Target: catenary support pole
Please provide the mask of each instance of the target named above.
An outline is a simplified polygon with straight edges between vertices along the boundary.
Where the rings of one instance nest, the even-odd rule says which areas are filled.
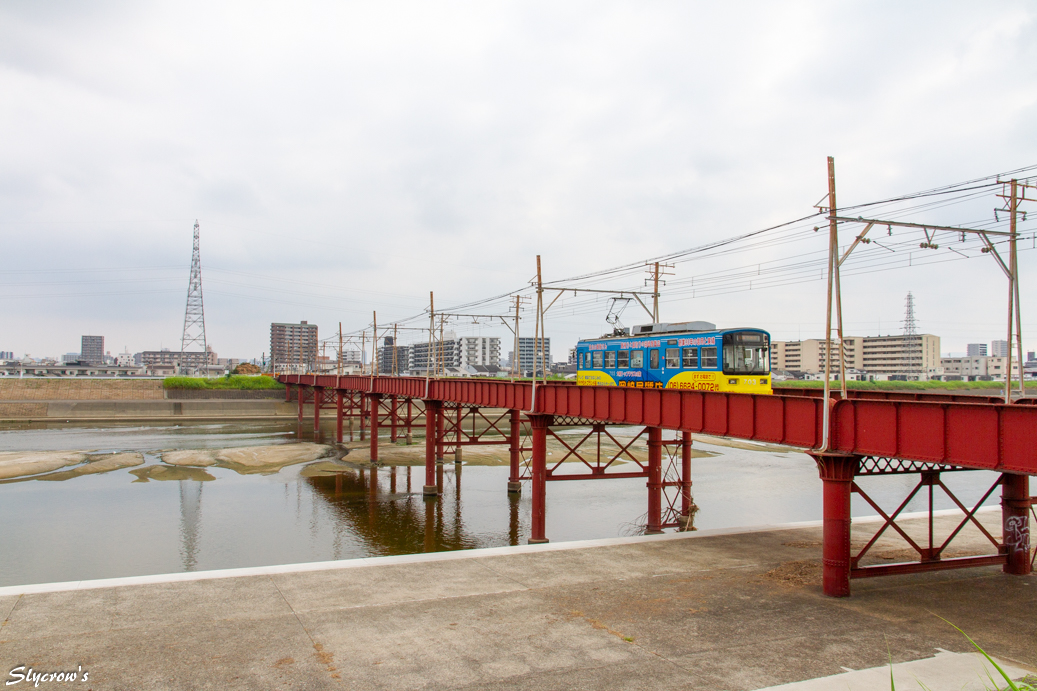
[[[531,461],[532,471],[531,493],[532,497],[531,534],[528,544],[538,544],[550,542],[546,537],[546,441],[548,428],[552,420],[552,416],[546,415],[530,415],[529,419],[532,427],[532,457]]]
[[[1029,518],[1030,504],[1029,475],[1004,473],[1002,477],[1002,497],[1003,543],[1007,551],[1007,560],[1002,569],[1006,574],[1025,575],[1031,573],[1030,550],[1030,533]]]
[[[851,544],[850,540],[851,520],[851,494],[853,480],[859,466],[859,457],[824,454],[814,455],[823,484],[823,500],[822,579],[823,591],[827,596],[846,597],[850,595]]]
[[[648,427],[648,480],[646,485],[648,489],[648,505],[646,534],[658,534],[662,532],[662,429],[657,427]]]
[[[509,479],[507,489],[509,493],[521,493],[521,487],[521,411],[513,408],[510,412],[510,436],[509,440],[510,462],[510,466]]]

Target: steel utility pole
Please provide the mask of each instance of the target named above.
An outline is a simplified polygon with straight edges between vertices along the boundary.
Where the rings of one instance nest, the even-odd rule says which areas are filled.
[[[514,348],[511,360],[511,370],[512,382],[516,376],[522,377],[520,354],[520,311],[523,302],[528,301],[528,298],[518,295],[513,296],[515,313],[513,334],[514,338]]]
[[[432,362],[434,337],[435,323],[434,296],[433,291],[430,291],[430,320],[428,348],[426,354],[426,396],[428,387],[428,380],[431,375]]]
[[[343,353],[342,340],[343,340],[342,333],[342,325],[339,321],[339,340],[337,362],[337,373],[340,377],[342,373],[342,357]]]
[[[664,269],[674,269],[676,265],[670,264],[665,264],[658,262],[648,264],[648,272],[653,282],[653,308],[652,313],[653,323],[660,323],[659,299],[660,297],[660,280],[661,276],[674,275],[673,272],[668,272]]]
[[[376,311],[373,311],[373,327],[372,350],[372,367],[371,374],[372,378],[377,374],[380,369],[380,364],[378,361],[377,336],[377,316]]]

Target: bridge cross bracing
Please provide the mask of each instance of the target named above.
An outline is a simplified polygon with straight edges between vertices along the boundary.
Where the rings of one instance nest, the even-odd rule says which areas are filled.
[[[335,407],[337,441],[343,441],[343,420],[360,419],[361,433],[368,429],[372,462],[377,463],[380,426],[390,425],[392,439],[410,434],[419,417],[425,423],[425,496],[437,496],[436,467],[452,449],[458,463],[463,445],[496,443],[509,446],[510,467],[508,491],[519,492],[523,479],[531,482],[531,543],[545,542],[546,481],[645,476],[648,490],[647,532],[692,525],[690,462],[691,433],[787,445],[802,449],[817,461],[823,491],[823,589],[830,596],[848,596],[851,579],[940,569],[999,564],[1010,574],[1032,573],[1029,528],[1037,498],[1030,496],[1029,476],[1037,473],[1037,406],[1031,398],[1008,404],[998,397],[922,393],[854,392],[825,399],[821,392],[793,391],[768,395],[578,386],[569,383],[378,376],[280,375],[290,398],[297,398],[301,423],[304,403],[312,402],[315,429],[319,428],[321,408]],[[854,492],[872,502],[855,480],[860,476],[919,473],[921,483],[894,513],[882,515],[886,522],[878,531],[900,532],[919,555],[918,561],[876,566],[861,563],[868,547],[854,556],[850,542],[850,500]],[[973,520],[977,508],[963,505],[939,479],[939,473],[986,469],[1001,474],[986,496],[1001,488],[1003,529],[1000,540],[984,531],[992,544],[993,554],[946,558],[943,553],[952,538]],[[931,534],[925,546],[905,535],[895,521],[909,500],[920,492],[930,495],[945,490],[966,515],[961,525],[944,541]],[[641,425],[648,440],[648,463],[636,462],[636,471],[608,472],[613,456],[603,456],[600,447],[604,425]],[[546,444],[555,427],[592,427],[589,435],[566,438],[565,448],[590,472],[558,473],[561,463],[547,463]],[[483,417],[484,432],[476,432],[476,418]],[[671,460],[668,470],[663,467],[667,449]],[[592,456],[595,433],[599,452]]]

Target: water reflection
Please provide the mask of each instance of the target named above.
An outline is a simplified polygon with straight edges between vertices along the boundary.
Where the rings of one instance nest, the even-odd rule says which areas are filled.
[[[202,482],[187,480],[179,480],[179,487],[181,530],[181,546],[180,551],[183,571],[189,572],[196,570],[199,545],[199,535],[202,491],[204,486]]]
[[[460,466],[449,472],[441,465],[437,467],[437,484],[441,497],[424,498],[420,493],[412,492],[414,472],[423,472],[410,466],[346,468],[331,475],[303,478],[333,515],[337,531],[362,540],[370,554],[384,555],[464,549],[486,546],[486,534],[471,530],[465,525]],[[509,495],[509,524],[507,530],[507,544],[516,545],[521,542],[520,496]],[[382,476],[388,474],[387,492]],[[506,493],[501,491],[502,501]]]

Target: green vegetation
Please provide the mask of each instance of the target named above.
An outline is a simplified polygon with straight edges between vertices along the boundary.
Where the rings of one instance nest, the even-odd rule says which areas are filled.
[[[249,390],[283,389],[284,385],[272,378],[267,376],[229,375],[222,378],[207,378],[178,376],[165,378],[163,382],[163,389],[216,389]]]
[[[947,381],[870,381],[866,382],[856,381],[847,381],[848,389],[866,390],[910,391],[925,390],[1003,390],[1004,383],[992,381],[987,382]],[[773,388],[814,388],[821,389],[825,384],[821,381],[788,380],[773,382]],[[1037,382],[1026,382],[1026,388],[1037,388]],[[840,383],[833,381],[832,387],[837,389]],[[1018,386],[1017,382],[1013,382],[1013,388]]]

